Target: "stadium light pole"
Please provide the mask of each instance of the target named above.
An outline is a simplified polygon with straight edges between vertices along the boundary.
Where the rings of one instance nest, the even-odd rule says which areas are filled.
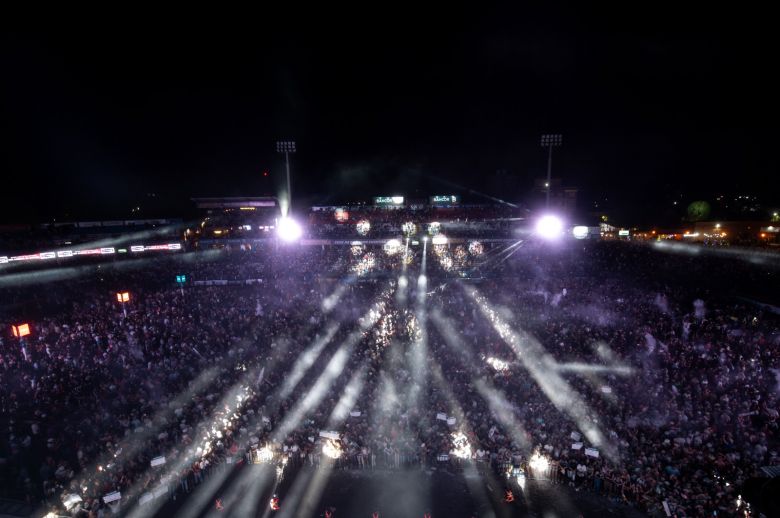
[[[548,155],[547,178],[545,186],[546,188],[546,208],[549,208],[550,202],[551,180],[551,171],[552,153],[553,147],[559,147],[562,143],[562,134],[543,134],[541,137],[541,146],[548,148]]]
[[[289,155],[296,152],[296,145],[295,141],[276,141],[276,149],[278,153],[282,153],[285,155],[286,171],[287,194],[288,198],[288,211],[292,204],[291,185]],[[286,214],[282,215],[286,217]]]

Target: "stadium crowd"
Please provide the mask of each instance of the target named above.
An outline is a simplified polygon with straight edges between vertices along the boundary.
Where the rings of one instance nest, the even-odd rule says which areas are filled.
[[[673,255],[620,243],[577,244],[556,251],[529,243],[510,255],[500,253],[505,245],[486,247],[483,256],[448,245],[428,252],[425,281],[421,281],[422,254],[388,256],[384,247],[305,247],[199,252],[98,267],[55,283],[0,286],[5,300],[19,299],[0,314],[2,330],[29,318],[32,334],[19,341],[6,331],[0,342],[0,496],[21,499],[63,512],[63,497],[78,495],[72,514],[101,517],[117,506],[102,497],[120,490],[123,507],[164,486],[167,493],[188,492],[208,473],[254,462],[263,447],[290,466],[322,463],[323,429],[340,433],[340,466],[370,469],[425,467],[460,470],[464,462],[453,455],[452,432],[464,432],[471,447],[469,462],[503,476],[509,469],[598,492],[662,517],[664,503],[676,516],[735,516],[746,508],[738,498],[742,484],[763,466],[779,464],[777,398],[780,351],[780,317],[768,309],[735,299],[733,279],[753,279],[760,284],[771,271],[759,266]],[[534,470],[528,464],[533,455],[546,457],[550,468]],[[114,295],[117,291],[128,291],[127,317]],[[205,285],[207,280],[247,281],[254,284]],[[183,289],[171,282],[178,273],[189,277]],[[555,397],[569,389],[577,401]],[[165,464],[151,468],[151,461],[162,456]]]

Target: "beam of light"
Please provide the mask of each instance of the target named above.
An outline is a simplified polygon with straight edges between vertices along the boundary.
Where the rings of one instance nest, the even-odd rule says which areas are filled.
[[[299,473],[294,482],[286,498],[285,506],[282,510],[280,517],[297,517],[314,516],[316,507],[319,502],[327,482],[334,467],[334,462],[323,462],[314,473]],[[365,363],[355,372],[345,388],[336,406],[329,417],[326,427],[330,430],[339,429],[347,418],[363,388],[365,380],[366,368]]]
[[[213,449],[215,443],[221,439],[223,435],[222,430],[224,426],[235,426],[231,422],[225,423],[223,413],[227,416],[232,415],[237,421],[237,416],[243,406],[249,401],[248,397],[237,398],[238,395],[244,395],[248,393],[248,388],[256,378],[259,369],[248,369],[242,376],[240,380],[227,391],[217,403],[211,415],[203,427],[198,426],[201,430],[186,451],[180,455],[175,462],[165,464],[162,477],[173,479],[187,466],[191,465],[196,459],[203,458]],[[162,504],[164,499],[160,498],[144,505],[136,504],[128,515],[132,518],[143,516],[153,515]],[[128,499],[132,499],[143,490],[143,477],[140,477],[127,491]],[[174,445],[171,451],[165,453],[166,458],[176,458]]]
[[[325,334],[317,339],[301,354],[297,358],[291,372],[285,377],[280,390],[280,397],[285,398],[289,396],[320,355],[322,351],[339,330],[341,324],[333,323],[326,329]]]
[[[478,379],[473,382],[473,386],[488,405],[491,411],[503,428],[523,450],[528,451],[531,447],[527,433],[522,424],[515,419],[514,406],[497,390],[486,381],[481,379]]]
[[[302,419],[324,399],[334,381],[340,376],[350,357],[354,344],[348,342],[339,347],[315,383],[289,414],[285,417],[280,425],[274,433],[273,438],[274,442],[283,442],[290,433],[298,426]]]
[[[339,284],[332,294],[328,295],[322,302],[321,307],[323,313],[327,314],[331,312],[338,304],[347,288],[347,284]]]
[[[299,400],[292,411],[286,415],[282,422],[274,432],[274,440],[281,443],[299,424],[305,415],[319,405],[336,379],[340,376],[348,361],[355,344],[359,341],[372,326],[378,322],[383,313],[386,300],[392,293],[394,282],[380,294],[379,299],[359,321],[359,329],[352,332],[334,354],[315,383],[308,391],[303,398]]]
[[[618,453],[615,447],[606,441],[600,429],[589,417],[590,410],[585,401],[556,370],[549,367],[556,362],[537,339],[523,330],[516,331],[510,327],[488,301],[475,288],[464,285],[464,289],[501,338],[512,350],[525,368],[550,401],[561,411],[570,417],[593,445],[603,449],[605,454],[610,460],[617,461]]]
[[[547,366],[559,372],[571,372],[584,374],[589,373],[609,373],[623,376],[627,376],[634,373],[634,369],[631,367],[623,365],[603,365],[589,364],[582,362],[578,362],[558,363],[554,361]]]
[[[362,391],[365,380],[366,368],[364,364],[355,372],[345,388],[337,404],[333,410],[328,420],[328,429],[334,429],[340,427],[349,415]]]
[[[499,266],[508,259],[516,252],[520,249],[524,242],[522,239],[502,249],[493,250],[486,259],[481,264],[476,267],[479,269],[490,270]]]
[[[737,247],[706,247],[692,244],[662,241],[653,241],[652,246],[656,249],[665,252],[678,253],[682,253],[690,255],[710,255],[741,260],[741,261],[756,264],[764,264],[776,266],[780,266],[780,255],[773,252],[767,252]]]
[[[538,236],[548,240],[560,238],[563,233],[563,223],[560,218],[552,214],[548,214],[541,217],[537,222],[535,227],[536,233]]]
[[[296,241],[301,238],[303,231],[301,225],[289,216],[285,216],[278,221],[277,228],[277,234],[283,241],[290,242]]]

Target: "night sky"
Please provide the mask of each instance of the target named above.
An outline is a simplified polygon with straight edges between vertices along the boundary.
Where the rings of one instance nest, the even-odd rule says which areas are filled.
[[[0,38],[0,113],[2,188],[0,223],[117,217],[176,216],[191,208],[190,195],[274,195],[284,169],[273,142],[285,138],[297,140],[298,152],[293,158],[293,190],[300,204],[335,204],[382,194],[424,195],[455,192],[458,185],[511,201],[533,201],[533,179],[544,176],[547,155],[539,146],[540,133],[562,132],[565,144],[554,154],[553,175],[579,190],[579,208],[605,210],[627,224],[680,219],[683,203],[721,193],[756,193],[767,205],[780,204],[777,145],[777,40],[768,13],[686,12],[649,3],[629,11],[586,11],[571,7],[544,12],[516,6],[490,10],[473,3],[471,7],[424,11],[414,7],[312,12],[302,5],[289,12],[203,16],[197,22],[182,16],[107,16],[101,21],[38,26],[6,23]]]

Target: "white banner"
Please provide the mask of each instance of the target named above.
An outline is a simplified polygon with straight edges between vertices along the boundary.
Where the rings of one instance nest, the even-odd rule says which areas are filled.
[[[586,448],[584,452],[586,454],[585,455],[597,458],[599,457],[599,452],[597,449],[593,448]]]
[[[574,450],[578,450],[582,449],[583,445],[583,443],[581,442],[575,442],[577,443],[573,443],[571,447]]]
[[[157,457],[152,459],[150,463],[151,467],[162,465],[166,463],[166,460],[164,456],[159,456]]]
[[[103,501],[107,504],[118,500],[121,499],[121,494],[118,490],[108,494],[103,497]]]
[[[361,415],[361,411],[351,411],[350,414],[350,416],[355,417],[360,417]]]
[[[446,421],[448,425],[453,426],[451,425],[455,425],[456,421],[456,418],[454,417],[448,417]]]
[[[579,441],[581,438],[581,434],[575,431],[570,433],[570,438],[575,441]]]
[[[339,433],[330,431],[325,431],[323,430],[319,432],[319,436],[325,438],[334,440],[338,440],[340,437]]]
[[[441,420],[446,421],[447,419],[447,415],[444,413],[437,413],[436,418],[437,420]]]

